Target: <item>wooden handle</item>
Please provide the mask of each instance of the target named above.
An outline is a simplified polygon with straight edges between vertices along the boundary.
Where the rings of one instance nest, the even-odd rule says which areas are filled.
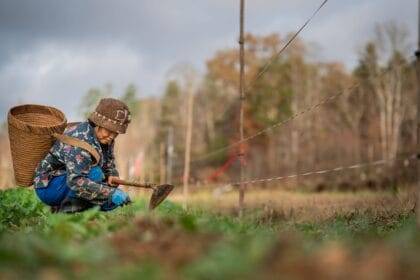
[[[128,181],[122,180],[123,179],[112,178],[111,182],[114,184],[129,186],[137,187],[148,188],[153,188],[154,184],[148,183],[140,183]]]

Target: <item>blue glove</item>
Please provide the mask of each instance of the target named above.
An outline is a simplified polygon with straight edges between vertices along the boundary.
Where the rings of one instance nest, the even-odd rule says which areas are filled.
[[[119,206],[124,204],[128,202],[129,201],[129,197],[128,194],[123,191],[119,189],[116,189],[112,195],[111,198],[112,203]]]

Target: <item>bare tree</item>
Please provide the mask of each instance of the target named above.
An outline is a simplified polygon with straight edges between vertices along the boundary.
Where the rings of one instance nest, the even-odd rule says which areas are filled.
[[[384,159],[390,159],[396,156],[398,148],[398,144],[402,119],[404,111],[403,94],[403,78],[404,56],[407,38],[407,33],[404,28],[396,25],[395,23],[390,22],[377,27],[376,32],[376,45],[379,50],[388,55],[387,63],[385,73],[376,67],[372,71],[371,80],[374,87],[374,93],[378,101],[378,107],[379,111],[382,151]]]

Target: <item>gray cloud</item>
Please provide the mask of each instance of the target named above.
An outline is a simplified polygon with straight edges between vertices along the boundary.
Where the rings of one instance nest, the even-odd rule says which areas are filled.
[[[172,0],[146,1],[126,0],[117,1],[105,0],[0,0],[0,121],[4,118],[8,108],[14,104],[27,102],[49,104],[61,108],[72,118],[77,118],[77,107],[82,96],[90,87],[113,83],[116,94],[120,94],[128,83],[133,82],[138,85],[144,95],[157,94],[162,90],[167,70],[177,62],[190,62],[203,71],[206,58],[210,57],[217,49],[236,46],[238,27],[238,0]],[[412,42],[415,34],[417,9],[415,1],[374,0],[370,1],[356,0],[335,1],[331,0],[302,35],[303,39],[316,43],[323,50],[316,56],[326,60],[340,60],[351,66],[357,61],[357,50],[371,35],[375,23],[393,20],[406,25],[410,32]],[[279,32],[283,34],[297,29],[319,4],[321,0],[299,0],[289,1],[267,0],[247,0],[246,30],[256,33]]]

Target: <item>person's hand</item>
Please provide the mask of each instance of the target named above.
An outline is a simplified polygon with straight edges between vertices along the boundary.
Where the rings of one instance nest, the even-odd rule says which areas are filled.
[[[107,180],[108,185],[115,187],[119,186],[118,185],[118,184],[112,182],[113,178],[118,179],[120,178],[117,176],[109,176]]]
[[[116,205],[120,206],[129,202],[130,200],[128,194],[123,191],[119,189],[116,189],[112,195],[111,198],[112,203],[113,203]]]

